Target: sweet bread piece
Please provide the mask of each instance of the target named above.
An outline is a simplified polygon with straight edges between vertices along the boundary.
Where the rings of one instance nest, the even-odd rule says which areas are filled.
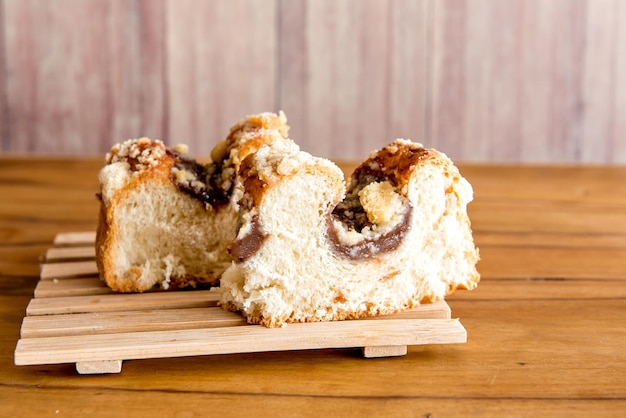
[[[236,174],[242,158],[266,143],[285,140],[288,128],[284,114],[265,113],[248,117],[231,128],[229,136],[212,150],[212,162],[202,165],[187,155],[187,147],[168,148],[161,141],[145,138],[129,140],[113,147],[106,157],[106,164],[99,173],[101,208],[96,240],[96,258],[101,278],[114,290],[124,292],[141,292],[156,286],[166,289],[174,289],[202,284],[215,285],[232,259],[226,248],[235,237],[241,193]]]
[[[101,277],[112,290],[124,292],[138,292],[148,290],[156,285],[168,289],[215,283],[230,261],[225,243],[233,239],[233,235],[228,228],[219,228],[221,224],[234,224],[235,218],[231,211],[219,209],[228,203],[209,189],[203,180],[205,167],[185,155],[183,146],[171,149],[159,141],[142,138],[115,145],[106,158],[106,164],[99,173],[101,208],[96,239],[96,259]]]
[[[466,207],[473,197],[472,188],[449,159],[442,153],[405,140],[397,140],[369,156],[356,170],[346,191],[342,170],[328,160],[312,157],[292,143],[268,144],[246,158],[240,169],[244,193],[241,210],[241,226],[230,250],[235,262],[224,273],[221,280],[222,306],[230,310],[242,312],[250,323],[274,327],[290,322],[301,322],[348,319],[392,313],[442,298],[456,289],[473,289],[479,280],[476,264],[480,256],[474,244]]]

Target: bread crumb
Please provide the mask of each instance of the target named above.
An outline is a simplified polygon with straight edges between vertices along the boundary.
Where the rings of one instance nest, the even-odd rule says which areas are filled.
[[[162,158],[166,155],[166,148],[162,141],[158,140],[152,140],[146,137],[137,139],[130,139],[113,146],[110,152],[106,154],[105,160],[106,164],[111,164],[121,162],[125,162],[129,164],[131,170],[136,171],[143,171],[149,168],[157,166]]]
[[[366,186],[358,193],[360,202],[366,213],[369,221],[375,225],[381,225],[393,221],[394,215],[401,210],[403,201],[399,194],[395,190],[394,186],[388,181],[382,182],[372,182]]]
[[[186,154],[189,152],[189,148],[188,145],[184,144],[176,144],[173,149],[177,152],[182,154]]]

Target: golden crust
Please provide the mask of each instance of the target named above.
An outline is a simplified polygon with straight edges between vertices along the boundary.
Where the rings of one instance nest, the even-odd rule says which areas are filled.
[[[366,160],[355,169],[354,173],[365,170],[384,172],[385,176],[396,185],[406,183],[409,179],[415,167],[429,159],[436,160],[439,154],[437,150],[424,148],[421,144],[399,139],[379,150],[372,152],[367,160]]]

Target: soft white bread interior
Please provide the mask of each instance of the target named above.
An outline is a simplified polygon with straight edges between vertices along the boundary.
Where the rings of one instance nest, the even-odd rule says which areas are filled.
[[[130,140],[114,146],[106,158],[106,164],[99,173],[101,209],[96,241],[96,258],[101,278],[114,290],[124,292],[141,292],[156,286],[166,289],[174,289],[201,284],[215,285],[232,259],[226,247],[235,238],[241,187],[237,187],[239,180],[236,175],[242,158],[266,143],[285,140],[288,128],[284,114],[265,113],[248,117],[231,128],[228,137],[217,145],[212,152],[213,161],[205,165],[200,164],[186,154],[186,147],[168,148],[162,142],[145,138]]]
[[[292,143],[273,143],[262,147],[243,162],[240,173],[244,190],[238,235],[230,248],[234,261],[221,278],[222,307],[245,314],[248,322],[273,327],[286,323],[346,319],[393,313],[426,302],[440,299],[456,289],[473,289],[479,280],[476,264],[480,256],[474,244],[466,207],[473,197],[472,188],[449,159],[442,153],[405,140],[397,140],[373,154],[354,173],[347,189],[340,169],[328,160],[312,157]]]

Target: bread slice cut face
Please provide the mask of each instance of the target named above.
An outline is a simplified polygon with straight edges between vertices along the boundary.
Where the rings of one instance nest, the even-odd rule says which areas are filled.
[[[218,202],[210,197],[202,178],[204,167],[200,164],[160,142],[145,138],[129,141],[114,147],[99,175],[101,187],[101,208],[96,240],[96,257],[101,277],[113,290],[124,292],[138,292],[148,290],[157,285],[165,289],[171,289],[215,283],[230,261],[225,244],[235,237],[228,229],[218,228],[220,224],[236,224],[236,215],[226,208],[228,201]]]
[[[442,299],[456,289],[473,289],[480,279],[475,266],[479,259],[466,209],[473,196],[472,188],[445,154],[407,140],[398,140],[375,152],[355,170],[347,187],[341,170],[329,160],[314,157],[288,142],[267,144],[246,158],[240,168],[243,191],[237,236],[229,248],[234,261],[221,278],[222,304],[226,309],[242,312],[250,323],[276,327],[287,323],[349,319],[393,313],[416,306],[421,303]]]

